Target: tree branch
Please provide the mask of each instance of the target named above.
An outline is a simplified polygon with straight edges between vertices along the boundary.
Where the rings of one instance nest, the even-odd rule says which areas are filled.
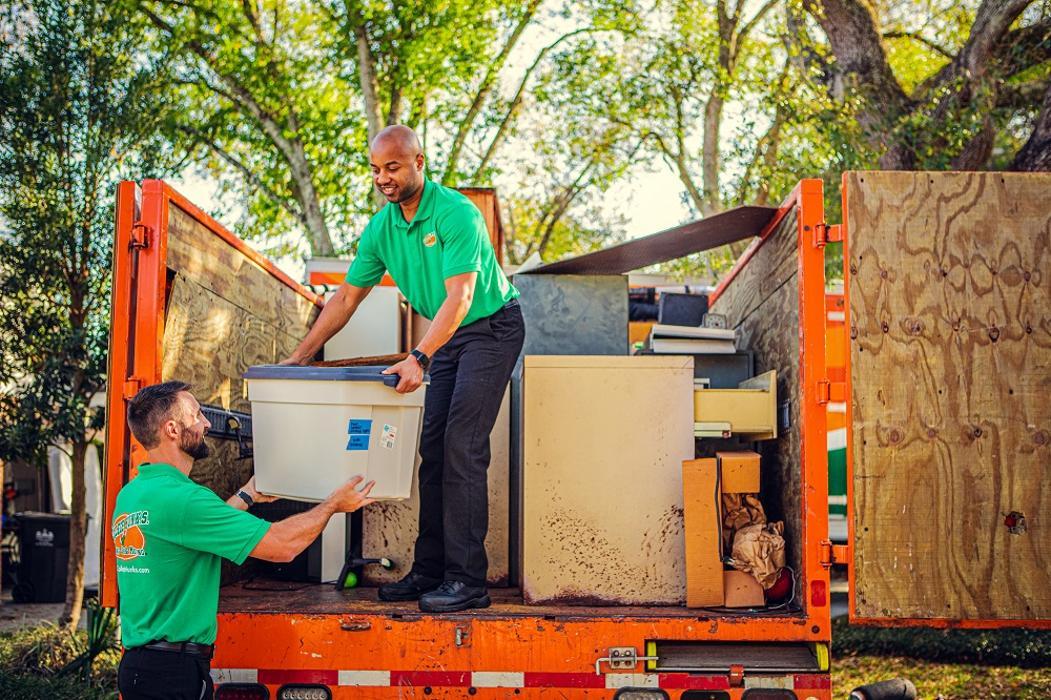
[[[928,39],[917,32],[903,31],[900,30],[896,31],[887,31],[882,33],[882,37],[886,39],[895,38],[908,38],[923,44],[934,51],[951,60],[956,57],[953,53],[933,41]]]
[[[497,55],[490,64],[475,96],[458,128],[448,155],[445,170],[441,179],[443,183],[449,184],[455,175],[464,143],[491,91],[496,82],[496,78],[523,32],[531,21],[540,5],[541,0],[530,0],[507,40]]]
[[[1010,169],[1024,171],[1051,171],[1051,81],[1049,81],[1045,90],[1042,103],[1031,136],[1012,162]]]
[[[477,180],[484,171],[500,145],[524,97],[525,89],[530,78],[547,54],[563,42],[577,35],[607,30],[591,27],[575,30],[563,35],[553,42],[542,48],[533,62],[526,71],[523,76],[505,114],[500,123],[494,136],[484,154],[480,163],[474,172],[473,179]]]

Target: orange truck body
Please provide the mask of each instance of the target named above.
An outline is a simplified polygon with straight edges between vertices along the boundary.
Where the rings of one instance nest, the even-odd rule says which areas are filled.
[[[800,394],[802,405],[802,516],[799,612],[755,615],[714,614],[678,607],[617,608],[524,605],[514,589],[494,595],[494,606],[486,611],[439,615],[421,614],[414,606],[380,604],[363,589],[222,595],[213,675],[220,684],[252,683],[265,685],[273,698],[286,685],[326,685],[334,698],[452,697],[503,698],[612,698],[622,688],[662,688],[670,698],[797,698],[824,700],[832,697],[828,657],[831,638],[830,566],[848,560],[848,551],[828,540],[827,403],[847,401],[849,370],[830,380],[826,359],[825,242],[814,237],[825,228],[822,181],[804,179],[781,205],[778,214],[713,293],[716,300],[790,210],[798,209],[797,255],[800,284]],[[177,206],[285,284],[319,305],[320,300],[163,182],[121,183],[116,214],[105,497],[107,523],[118,491],[146,455],[127,432],[124,403],[141,387],[159,381],[164,323],[166,210]],[[694,644],[722,659],[711,669],[661,670],[647,657],[665,642]],[[118,606],[112,541],[105,537],[102,598],[105,606]],[[815,661],[810,668],[778,667],[776,650],[807,648]],[[933,625],[1006,626],[1010,621],[942,621]],[[611,666],[611,651],[632,649],[631,664]],[[742,659],[727,661],[720,649],[742,650]],[[770,658],[768,667],[747,652],[751,649]],[[933,624],[929,621],[903,621],[907,624]]]

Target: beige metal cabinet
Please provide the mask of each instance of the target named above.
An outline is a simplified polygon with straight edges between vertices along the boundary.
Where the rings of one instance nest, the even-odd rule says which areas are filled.
[[[693,358],[678,356],[526,356],[523,383],[523,592],[527,603],[681,604],[685,599],[682,461],[693,458]]]

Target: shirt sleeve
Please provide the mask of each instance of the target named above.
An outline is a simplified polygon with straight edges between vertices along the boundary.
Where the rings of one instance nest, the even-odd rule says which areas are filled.
[[[438,227],[438,235],[442,242],[443,252],[442,275],[446,279],[459,274],[482,271],[482,246],[490,245],[489,236],[482,213],[472,204],[466,203],[461,212],[447,218],[443,225]]]
[[[241,565],[269,529],[270,523],[246,512],[237,509],[222,501],[215,493],[204,487],[200,487],[189,494],[185,501],[184,517],[180,544],[188,548],[217,555]]]
[[[386,266],[376,253],[370,225],[366,227],[360,239],[356,255],[349,268],[345,278],[345,282],[358,287],[372,287],[381,281],[386,270]]]

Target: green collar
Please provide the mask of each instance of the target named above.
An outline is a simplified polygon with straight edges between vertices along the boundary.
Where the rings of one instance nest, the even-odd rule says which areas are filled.
[[[396,203],[390,203],[386,206],[392,207],[391,216],[394,226],[406,230],[410,229],[412,225],[429,219],[433,213],[436,185],[429,180],[424,178],[423,193],[416,214],[411,222],[406,221],[400,209],[400,204]]]
[[[147,477],[169,477],[174,476],[179,478],[188,480],[188,476],[172,465],[165,463],[144,463],[138,467],[138,478]]]

